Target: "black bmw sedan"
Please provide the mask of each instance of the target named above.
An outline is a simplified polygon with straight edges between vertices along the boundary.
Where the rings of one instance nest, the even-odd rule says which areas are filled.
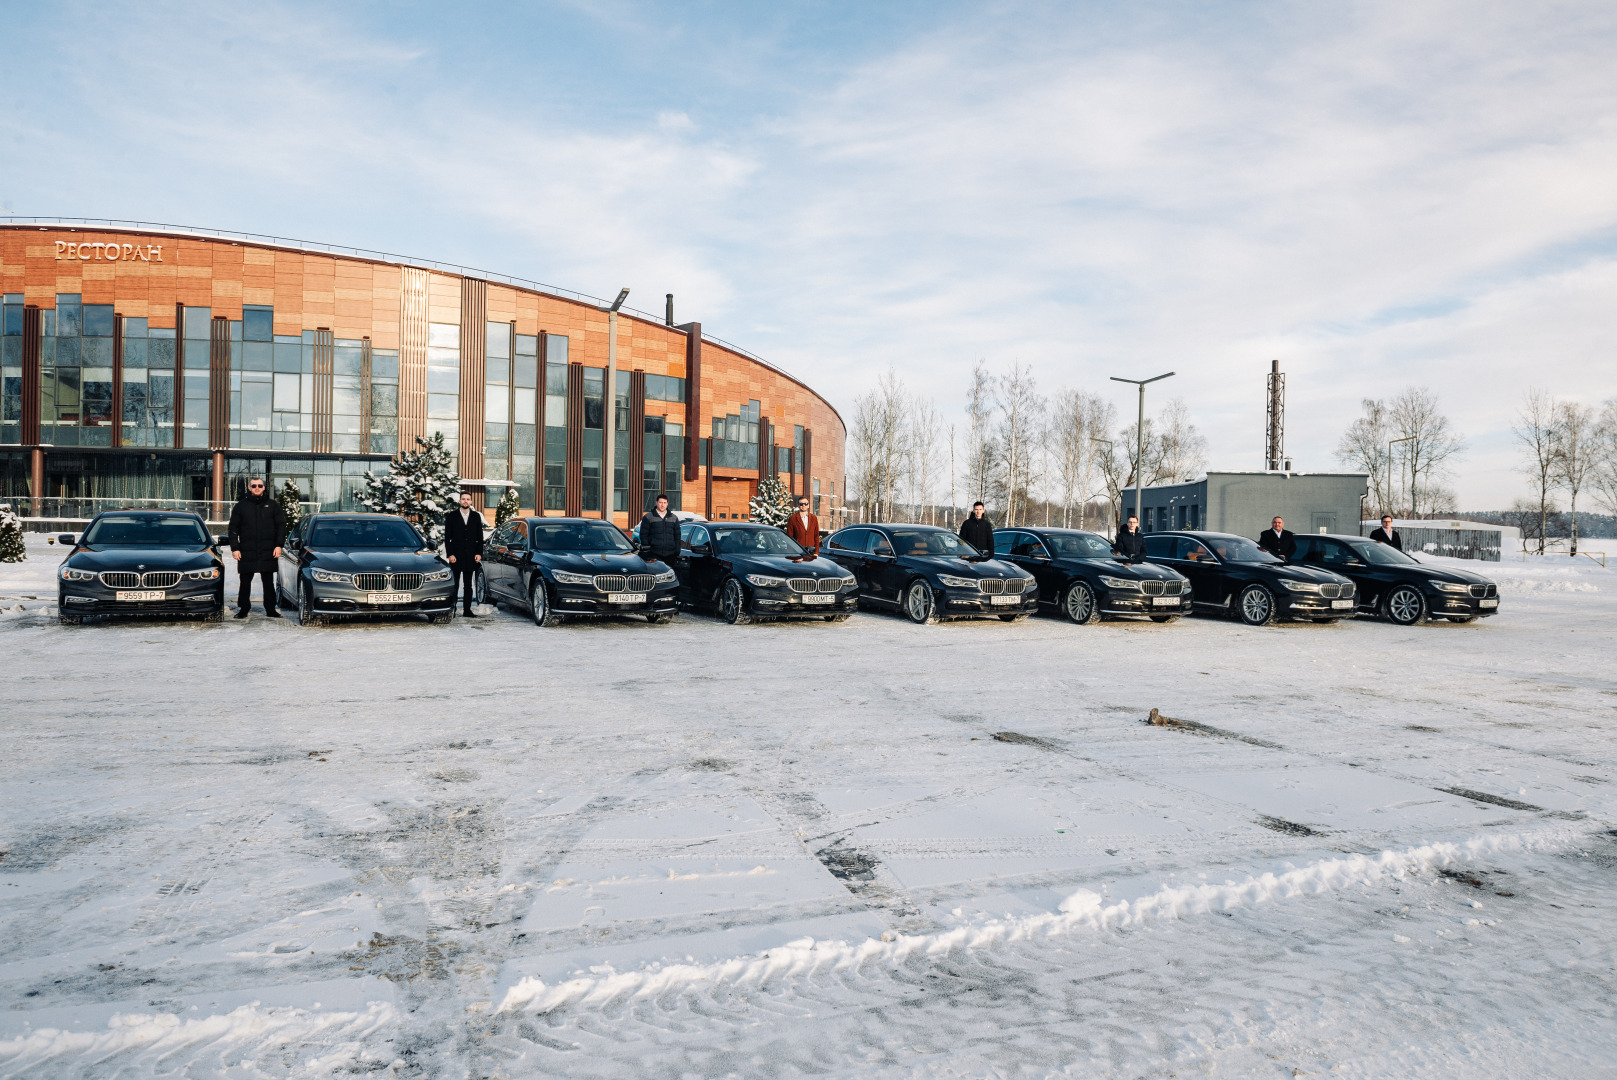
[[[295,604],[302,626],[322,625],[331,618],[425,613],[434,622],[449,622],[454,616],[454,582],[449,564],[437,554],[409,521],[399,516],[364,513],[317,513],[303,519],[285,545],[278,565],[277,588],[285,603]]]
[[[1082,530],[1031,527],[996,529],[994,535],[996,557],[1029,571],[1037,582],[1040,609],[1058,612],[1080,625],[1095,622],[1103,616],[1144,615],[1158,622],[1172,621],[1190,610],[1192,594],[1187,579],[1172,569],[1149,562],[1130,562],[1114,554],[1110,542],[1097,534]]]
[[[1321,568],[1288,563],[1260,549],[1254,541],[1238,535],[1208,532],[1163,532],[1145,536],[1147,559],[1176,571],[1190,580],[1196,612],[1235,615],[1248,625],[1263,626],[1277,619],[1331,622],[1355,615],[1355,586],[1351,580]]]
[[[486,542],[483,562],[482,591],[486,602],[512,604],[527,610],[538,626],[555,626],[572,616],[643,615],[651,622],[665,622],[676,614],[679,585],[673,570],[657,560],[643,560],[620,529],[600,519],[531,517],[515,519],[495,530]]]
[[[1359,536],[1311,535],[1298,538],[1298,549],[1292,562],[1319,567],[1349,578],[1357,584],[1357,610],[1369,614],[1379,614],[1397,625],[1412,625],[1433,617],[1440,617],[1459,624],[1495,614],[1499,604],[1497,583],[1469,569],[1423,564],[1394,548]]]
[[[998,615],[1004,621],[1023,621],[1038,608],[1038,595],[1033,576],[1018,566],[981,553],[946,529],[923,525],[872,524],[847,527],[832,534],[825,544],[825,555],[856,576],[860,601],[879,608],[897,609],[916,623],[930,624],[946,618]]]
[[[59,581],[58,613],[62,624],[77,625],[90,615],[192,615],[218,622],[223,609],[223,564],[217,544],[198,515],[171,511],[120,510],[98,514],[78,539],[66,533],[58,541],[73,546],[56,573]]]
[[[858,608],[856,577],[829,559],[809,557],[806,551],[778,527],[754,523],[685,522],[680,528],[681,559],[676,568],[680,581],[680,605],[715,612],[732,624],[744,624],[756,618],[785,619],[816,618],[843,622]]]

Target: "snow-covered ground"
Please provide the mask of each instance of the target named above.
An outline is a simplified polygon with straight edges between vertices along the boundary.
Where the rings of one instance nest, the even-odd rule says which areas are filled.
[[[892,616],[860,615],[846,624],[733,627],[702,618],[542,629],[509,612],[463,622],[299,628],[295,620],[57,626],[51,574],[59,555],[33,538],[28,563],[0,567],[4,806],[0,818],[0,1076],[790,1076],[1612,1076],[1617,1058],[1617,574],[1580,559],[1471,564],[1501,581],[1502,613],[1474,624],[1245,627],[1217,620],[1076,627],[1053,619],[915,627]],[[1144,724],[1150,709],[1194,726]]]

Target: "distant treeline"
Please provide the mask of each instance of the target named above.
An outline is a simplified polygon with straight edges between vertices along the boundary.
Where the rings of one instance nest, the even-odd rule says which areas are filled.
[[[1534,508],[1525,515],[1519,510],[1461,512],[1451,516],[1455,520],[1468,520],[1520,528],[1524,538],[1536,538],[1539,525],[1538,509]],[[1585,538],[1617,538],[1617,516],[1581,511],[1576,514],[1578,536]],[[1549,514],[1548,533],[1549,537],[1565,537],[1570,535],[1572,514],[1553,510]]]

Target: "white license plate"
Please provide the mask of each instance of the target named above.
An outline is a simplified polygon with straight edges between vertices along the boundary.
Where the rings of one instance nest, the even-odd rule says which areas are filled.
[[[413,594],[406,592],[388,592],[384,593],[367,593],[367,602],[371,604],[385,604],[408,603],[413,600]]]
[[[1354,601],[1351,599],[1338,599],[1331,602],[1332,609],[1348,609],[1354,607]]]
[[[609,603],[622,604],[638,604],[645,603],[647,599],[647,594],[643,593],[620,593],[616,594],[608,594],[607,599]]]
[[[1181,598],[1177,596],[1171,597],[1161,596],[1152,598],[1152,605],[1161,607],[1168,606],[1179,606],[1181,602]]]
[[[990,601],[991,605],[1015,605],[1020,603],[1022,599],[1020,595],[1007,596],[1007,595],[990,596]]]
[[[807,594],[800,597],[803,604],[831,604],[835,602],[835,596],[830,594]]]
[[[1479,606],[1483,608],[1497,608],[1499,602],[1497,598],[1480,599]]]
[[[117,591],[115,600],[122,601],[162,601],[166,599],[166,593],[162,591]]]

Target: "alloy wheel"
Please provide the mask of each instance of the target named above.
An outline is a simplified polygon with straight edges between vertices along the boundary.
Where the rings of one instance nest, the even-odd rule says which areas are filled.
[[[1242,592],[1239,599],[1239,610],[1242,621],[1253,626],[1267,625],[1273,619],[1275,606],[1272,595],[1262,586],[1252,585]]]
[[[721,591],[720,604],[721,615],[727,623],[734,625],[746,624],[751,621],[746,609],[744,592],[738,580],[730,578],[725,581]]]
[[[541,627],[549,625],[554,625],[555,621],[550,615],[548,604],[548,591],[541,575],[535,574],[530,590],[529,600],[532,617],[535,624]]]
[[[315,626],[320,625],[325,621],[314,613],[309,587],[306,583],[300,583],[298,597],[299,622],[301,626]]]
[[[1418,590],[1406,585],[1398,587],[1387,598],[1386,605],[1388,616],[1397,625],[1412,625],[1422,620],[1425,614],[1425,602]]]
[[[918,624],[936,623],[935,600],[930,586],[924,580],[916,580],[910,586],[905,595],[904,611],[910,620]]]
[[[474,603],[478,605],[488,604],[486,588],[486,582],[484,572],[480,569],[475,573],[475,577],[473,595]]]
[[[1068,590],[1064,598],[1063,607],[1064,612],[1074,623],[1082,625],[1096,621],[1098,609],[1094,594],[1088,585],[1082,582],[1075,582]]]

